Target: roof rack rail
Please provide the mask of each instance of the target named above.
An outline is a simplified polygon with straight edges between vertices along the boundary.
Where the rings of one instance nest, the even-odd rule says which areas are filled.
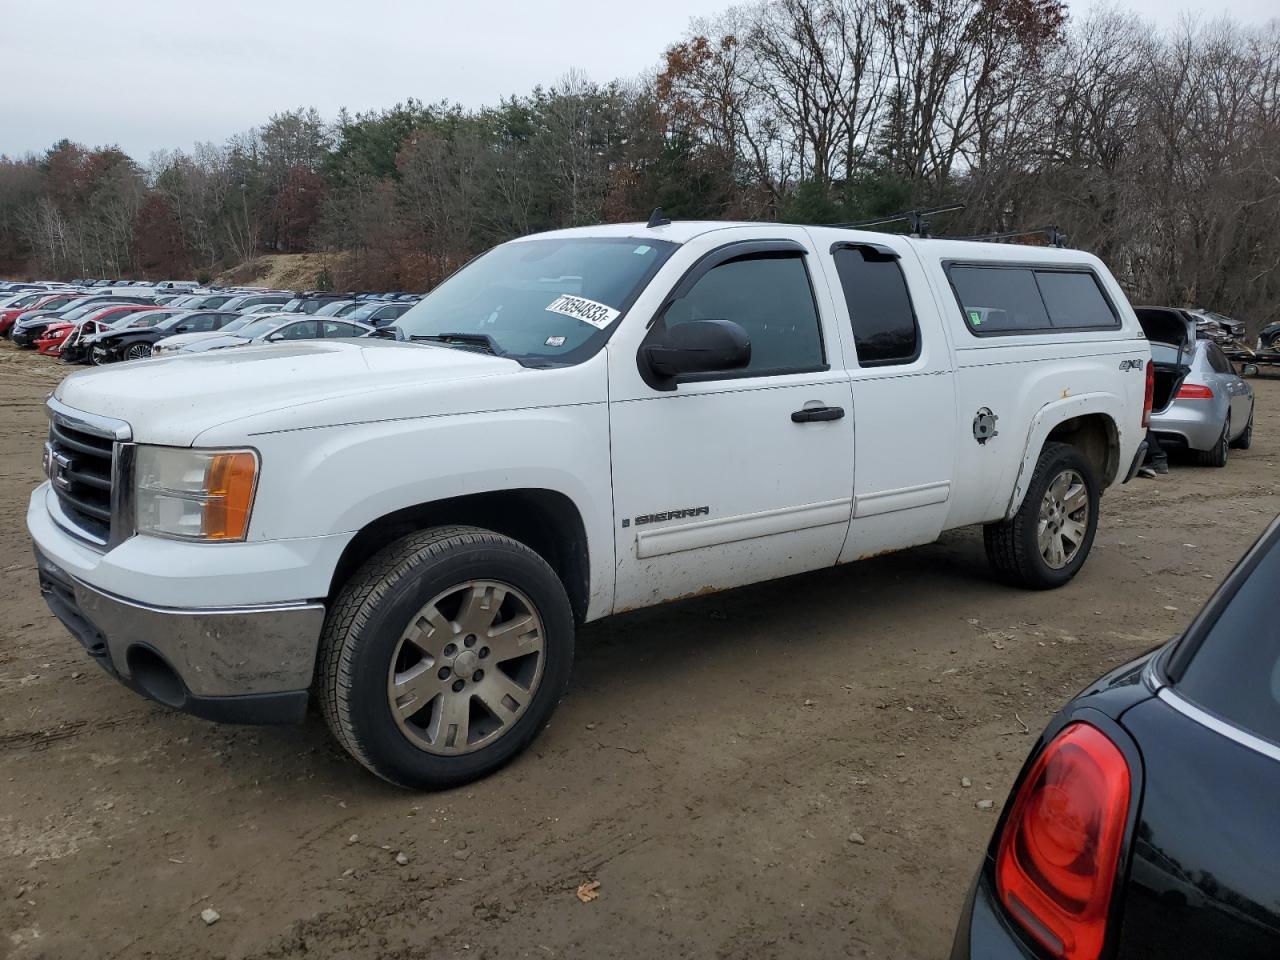
[[[930,222],[924,218],[966,209],[964,203],[956,203],[937,207],[915,210],[909,210],[857,221],[838,223],[822,224],[828,227],[848,229],[865,228],[900,222],[910,223],[910,232],[912,236],[926,238],[930,236]]]
[[[1046,238],[1051,246],[1064,249],[1067,245],[1068,236],[1060,231],[1056,224],[1047,226],[983,235],[939,238],[966,241],[981,241],[996,242],[1031,236],[1040,235]]]

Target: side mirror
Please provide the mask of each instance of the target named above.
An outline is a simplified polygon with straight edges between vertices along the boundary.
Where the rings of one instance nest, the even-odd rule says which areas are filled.
[[[642,354],[649,369],[657,377],[668,379],[686,374],[714,372],[742,369],[751,362],[751,343],[746,331],[736,322],[720,319],[687,320],[667,329],[661,340],[642,347]]]
[[[175,333],[184,333],[190,331],[190,325],[183,324],[179,325],[175,328]]]

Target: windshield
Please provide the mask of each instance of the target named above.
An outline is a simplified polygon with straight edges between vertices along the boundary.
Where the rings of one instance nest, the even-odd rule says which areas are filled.
[[[92,312],[104,309],[107,305],[100,301],[71,307],[59,313],[59,316],[69,320],[81,318]]]
[[[577,363],[594,353],[605,341],[611,328],[677,246],[671,242],[622,238],[550,238],[513,242],[498,246],[463,268],[395,321],[407,337],[436,337],[450,333],[488,337],[499,352],[540,365]],[[359,319],[357,310],[348,319]]]
[[[240,317],[224,325],[218,332],[223,333],[234,332],[240,330],[256,320],[261,318],[251,314],[247,314]]]
[[[342,310],[350,305],[350,301],[334,301],[322,307],[316,311],[314,315],[318,317],[323,316],[333,316],[338,315]]]
[[[266,317],[255,317],[252,321],[240,327],[235,331],[237,336],[248,338],[259,337],[269,332],[282,324],[286,320],[276,315],[270,315]],[[220,332],[226,333],[228,328],[224,327]]]
[[[381,301],[377,301],[359,306],[346,315],[347,319],[358,321],[366,321],[367,318],[388,304]]]

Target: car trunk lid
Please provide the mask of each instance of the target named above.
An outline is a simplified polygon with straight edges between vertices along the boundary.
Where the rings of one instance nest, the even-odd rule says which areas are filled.
[[[1140,307],[1135,310],[1142,328],[1152,346],[1152,361],[1155,372],[1152,413],[1160,413],[1170,405],[1183,381],[1191,369],[1190,365],[1196,333],[1196,324],[1177,309],[1158,307]]]

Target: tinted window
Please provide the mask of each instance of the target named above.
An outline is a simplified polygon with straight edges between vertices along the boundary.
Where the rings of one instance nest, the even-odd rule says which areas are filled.
[[[1273,544],[1207,632],[1175,685],[1181,694],[1219,716],[1259,736],[1280,743],[1280,617],[1276,616],[1274,596],[1276,584],[1280,581],[1280,550]]]
[[[919,331],[906,283],[896,258],[863,248],[844,248],[834,251],[833,256],[849,313],[860,365],[869,366],[911,362],[919,354]]]
[[[1210,365],[1213,370],[1220,373],[1232,373],[1233,369],[1229,361],[1216,344],[1208,343],[1206,345],[1207,357]]]
[[[1093,275],[1086,271],[1068,271],[1023,267],[971,266],[957,265],[950,268],[948,274],[970,328],[976,334],[1062,330],[1118,326],[1118,321]]]
[[[288,325],[278,332],[280,339],[290,340],[312,338],[317,335],[316,329],[317,325],[317,321],[305,321]]]
[[[722,319],[734,321],[744,328],[751,340],[752,352],[748,374],[819,369],[825,364],[816,308],[803,258],[795,255],[764,255],[732,260],[711,269],[684,296],[672,302],[662,318],[668,326],[695,319]]]
[[[319,324],[320,336],[326,338],[339,338],[363,336],[364,330],[351,324],[334,321],[324,321]]]
[[[1051,323],[1055,328],[1086,327],[1108,327],[1117,325],[1117,319],[1102,292],[1095,277],[1088,272],[1061,272],[1038,270],[1035,274]]]
[[[1031,269],[954,266],[948,273],[965,315],[966,322],[975,333],[1039,330],[1050,327],[1048,315]]]

